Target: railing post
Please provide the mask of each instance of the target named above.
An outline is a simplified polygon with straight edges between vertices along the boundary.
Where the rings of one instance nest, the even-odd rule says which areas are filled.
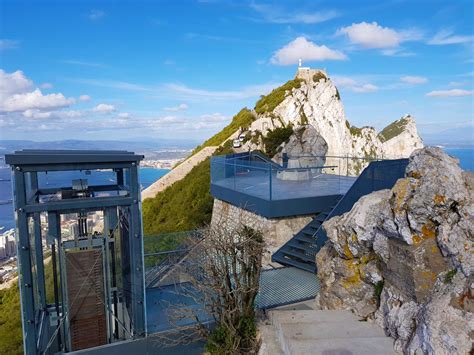
[[[233,174],[234,186],[234,190],[236,190],[236,162],[234,158],[233,160],[234,170]]]
[[[272,166],[270,162],[269,165],[269,200],[272,200]]]
[[[349,160],[349,157],[347,153],[346,156],[346,176],[350,175],[348,173],[349,167],[349,162],[348,164]]]

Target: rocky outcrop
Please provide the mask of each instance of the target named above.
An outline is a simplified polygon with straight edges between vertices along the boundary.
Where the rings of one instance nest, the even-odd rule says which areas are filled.
[[[323,309],[350,309],[362,317],[375,319],[395,341],[396,349],[407,353],[431,353],[462,354],[471,351],[474,333],[473,255],[474,237],[474,177],[472,173],[461,171],[457,160],[437,148],[426,148],[416,151],[411,155],[405,178],[399,179],[392,189],[375,192],[360,199],[348,213],[331,219],[324,224],[329,240],[317,257],[318,273],[321,283],[319,303]]]
[[[325,161],[324,157],[326,156],[328,150],[328,146],[325,140],[312,125],[307,124],[297,128],[287,143],[283,146],[281,151],[274,157],[275,162],[282,164],[282,158],[284,154],[290,157],[299,157],[298,159],[299,167],[303,167],[323,165]]]
[[[262,110],[256,113],[256,119],[249,128],[255,138],[245,143],[243,150],[264,149],[263,142],[258,136],[266,134],[270,130],[291,124],[295,129],[295,136],[298,132],[297,128],[302,126],[306,127],[311,126],[323,138],[327,145],[327,154],[334,156],[346,156],[359,157],[367,159],[382,158],[395,158],[408,157],[412,151],[424,147],[418,134],[414,120],[411,116],[407,115],[386,127],[379,135],[373,127],[366,127],[358,128],[350,125],[345,115],[344,108],[337,89],[325,71],[306,68],[299,68],[295,80],[299,82],[286,91],[284,98],[274,109],[262,112]],[[327,161],[328,165],[338,165],[342,172],[357,176],[366,165],[368,161],[353,159]],[[286,149],[291,151],[294,147],[286,148],[288,144],[292,145],[294,141],[290,141],[282,144],[280,151]],[[307,141],[303,150],[311,150],[311,142]]]

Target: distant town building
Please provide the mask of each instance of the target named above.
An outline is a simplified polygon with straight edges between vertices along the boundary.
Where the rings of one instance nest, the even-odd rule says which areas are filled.
[[[14,257],[16,254],[16,247],[15,234],[14,229],[10,229],[0,235],[0,259],[8,258],[10,257]]]

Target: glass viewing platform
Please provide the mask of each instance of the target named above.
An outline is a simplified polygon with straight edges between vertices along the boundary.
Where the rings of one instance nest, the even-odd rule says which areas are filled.
[[[357,178],[348,174],[348,159],[359,159],[361,167],[370,161],[363,158],[356,158],[325,156],[307,156],[289,157],[281,166],[260,153],[253,152],[212,157],[211,162],[211,193],[214,197],[264,216],[270,218],[318,213],[324,208],[330,206],[348,191]]]

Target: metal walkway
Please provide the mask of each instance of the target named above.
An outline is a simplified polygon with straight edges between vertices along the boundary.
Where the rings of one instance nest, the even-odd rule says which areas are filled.
[[[272,255],[272,261],[288,266],[293,266],[299,269],[315,273],[317,270],[315,261],[315,257],[317,253],[324,245],[327,239],[327,235],[322,225],[323,222],[335,216],[341,215],[351,210],[354,204],[363,196],[375,191],[392,188],[398,179],[404,177],[406,167],[408,163],[408,159],[401,159],[397,160],[388,160],[371,162],[343,197],[339,199],[336,205],[328,207],[324,212],[320,213],[307,225],[291,239]]]
[[[262,270],[260,282],[260,288],[256,300],[256,308],[261,309],[266,309],[278,307],[284,305],[291,304],[315,298],[320,289],[319,279],[312,273],[298,269],[294,267],[284,267],[279,269]]]

